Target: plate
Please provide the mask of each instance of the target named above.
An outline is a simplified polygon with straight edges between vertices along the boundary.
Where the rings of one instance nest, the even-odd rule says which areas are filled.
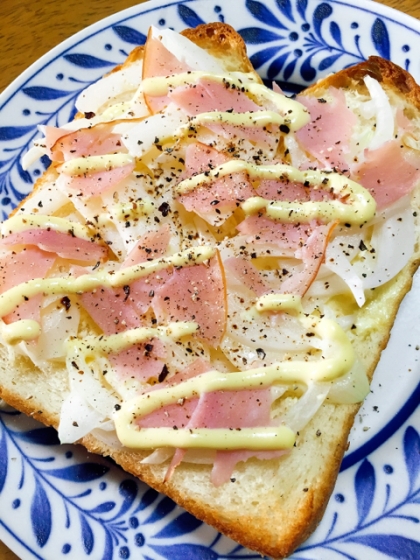
[[[36,135],[38,124],[60,125],[74,117],[74,102],[80,91],[123,60],[135,45],[143,43],[150,23],[160,28],[168,26],[177,30],[210,21],[224,21],[233,25],[246,41],[253,64],[265,79],[278,81],[292,93],[324,75],[360,61],[373,54],[389,58],[410,71],[420,82],[420,64],[416,55],[420,37],[420,22],[371,1],[257,0],[164,0],[145,3],[117,14],[90,27],[58,46],[26,71],[0,96],[0,201],[2,217],[6,217],[49,163],[43,160],[24,172],[20,161]],[[150,560],[259,558],[192,517],[169,500],[123,472],[110,461],[94,456],[75,446],[59,446],[55,430],[43,427],[4,405],[0,407],[0,538],[23,559],[87,558],[104,559],[131,558]],[[416,276],[413,289],[402,304],[387,350],[383,353],[370,394],[357,417],[338,480],[322,522],[310,539],[291,557],[295,560],[325,560],[379,558],[420,559],[419,519],[420,515],[420,375],[420,326],[417,311],[420,294],[420,276]]]

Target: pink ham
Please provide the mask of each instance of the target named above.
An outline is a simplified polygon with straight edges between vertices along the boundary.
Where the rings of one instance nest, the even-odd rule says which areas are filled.
[[[170,231],[168,225],[164,225],[156,232],[151,232],[144,235],[134,246],[121,266],[121,269],[164,256],[170,241]],[[144,278],[139,279],[131,283],[128,299],[136,311],[141,315],[147,312],[151,304],[155,294],[165,283],[172,276],[172,271],[164,269],[156,273],[153,273]]]
[[[349,166],[346,157],[350,150],[349,146],[350,140],[357,118],[351,110],[347,108],[344,92],[330,87],[327,95],[332,97],[332,101],[320,100],[313,97],[299,96],[298,101],[304,105],[309,111],[311,118],[309,123],[296,132],[296,137],[303,148],[317,159],[323,167],[347,170]]]
[[[352,178],[364,186],[372,195],[375,199],[379,210],[391,204],[410,192],[414,187],[420,178],[420,173],[419,168],[405,159],[404,154],[404,148],[401,148],[399,140],[391,140],[374,151],[367,150],[365,156],[365,160],[357,169],[353,170]]]
[[[29,246],[34,245],[47,252],[54,253],[63,258],[90,263],[95,263],[104,259],[108,253],[105,247],[93,242],[64,233],[51,230],[39,229],[31,229],[25,231],[8,235],[1,240],[0,245],[6,246],[25,245]]]
[[[127,295],[123,288],[117,288],[99,287],[93,292],[85,292],[80,296],[84,307],[98,326],[103,330],[106,335],[122,332],[129,328],[133,328],[142,326],[138,315],[127,298]]]
[[[190,70],[189,66],[175,57],[162,43],[158,38],[153,38],[150,30],[145,47],[143,66],[143,80],[150,77],[155,77],[168,76],[186,72]],[[156,113],[162,110],[168,105],[169,101],[167,96],[154,96],[147,94],[144,97],[149,109],[152,113]]]
[[[165,427],[169,427],[175,429],[183,428],[187,426],[198,403],[198,398],[194,398],[159,408],[146,416],[138,419],[138,426],[142,428]],[[211,366],[205,359],[199,358],[181,371],[177,373],[171,378],[151,387],[150,391],[158,390],[166,386],[172,386],[211,370]],[[173,473],[177,465],[181,462],[186,450],[181,449],[176,449],[174,456],[165,476],[165,480],[169,480]]]
[[[171,277],[155,294],[152,305],[159,323],[166,323],[170,321],[196,321],[199,326],[198,336],[215,348],[220,342],[224,333],[226,320],[225,286],[222,267],[218,255],[211,259],[208,265],[203,264],[184,267],[180,269],[175,269]]]
[[[164,360],[166,356],[165,345],[160,339],[155,338],[145,342],[131,347],[116,354],[112,353],[108,356],[119,381],[134,379],[143,382],[157,381],[165,366]]]
[[[186,417],[190,417],[185,427],[190,429],[203,428],[213,429],[222,428],[235,430],[242,428],[265,427],[275,425],[271,419],[270,412],[272,401],[273,400],[270,388],[257,390],[219,391],[202,394],[196,404]],[[217,451],[211,477],[212,483],[218,486],[228,481],[237,462],[258,456],[265,459],[278,457],[284,454],[284,450],[264,452],[259,452],[240,450],[233,451]],[[168,480],[178,465],[182,461],[185,451],[179,448],[175,453],[164,479]]]
[[[91,292],[82,293],[80,296],[83,306],[97,325],[101,328],[106,335],[116,334],[129,328],[133,328],[142,326],[141,322],[139,317],[128,300],[129,291],[128,287],[112,288],[102,286]],[[78,266],[74,266],[71,270],[72,276],[79,277],[92,271]]]
[[[231,143],[236,143],[238,150],[241,146],[243,140],[246,140],[258,148],[260,155],[262,150],[265,152],[270,152],[273,158],[276,154],[279,141],[280,131],[279,127],[272,124],[255,126],[251,125],[247,126],[230,124],[217,122],[209,123],[204,126],[220,137],[224,138]]]
[[[186,72],[192,69],[188,65],[177,58],[168,50],[158,38],[152,36],[152,30],[150,30],[148,36],[144,52],[142,80],[152,77],[157,77],[168,76]]]
[[[215,180],[209,185],[199,186],[189,193],[180,196],[179,200],[188,211],[196,212],[214,225],[218,224],[231,215],[241,202],[256,194],[246,173],[234,173]],[[206,171],[224,163],[229,159],[223,154],[212,148],[199,143],[188,145],[186,153],[186,176],[189,177]]]
[[[45,278],[55,260],[54,256],[43,251],[35,247],[29,247],[17,253],[13,252],[8,253],[2,258],[0,268],[0,294],[15,286],[36,278]],[[42,294],[31,298],[20,305],[12,312],[2,318],[7,324],[22,319],[32,319],[40,322],[40,310],[42,298]]]
[[[65,136],[60,136],[51,148],[52,158],[55,161],[68,161],[75,158],[119,153],[128,151],[122,143],[120,135],[112,133],[109,123],[103,123],[90,128],[85,128],[69,133],[67,132]]]
[[[167,405],[154,411],[146,416],[141,418],[137,421],[137,425],[141,428],[169,427],[174,429],[180,429],[188,426],[191,416],[198,403],[198,398],[193,399],[183,400],[182,402],[173,404]]]
[[[130,176],[134,169],[134,162],[133,162],[120,167],[115,167],[109,170],[92,173],[86,173],[85,175],[73,176],[65,175],[63,172],[60,177],[63,182],[64,187],[71,190],[76,190],[85,196],[96,196],[100,195],[109,189],[117,185],[126,178]]]
[[[310,189],[306,187],[302,184],[289,181],[285,181],[274,179],[263,179],[256,190],[257,194],[262,197],[270,200],[279,201],[306,201],[310,200]]]
[[[232,275],[236,278],[247,288],[253,292],[259,297],[267,293],[270,289],[264,282],[259,272],[251,262],[243,258],[232,257],[224,261],[225,273],[228,277]]]
[[[169,227],[166,223],[157,231],[147,233],[139,239],[135,245],[130,251],[125,260],[122,264],[121,268],[129,267],[149,260],[153,260],[164,255],[168,247],[170,240],[170,231]]]
[[[287,278],[282,284],[280,288],[280,293],[288,293],[297,294],[303,297],[315,279],[322,263],[324,261],[327,244],[333,230],[336,226],[338,222],[333,222],[327,225],[322,225],[315,227],[302,248],[296,251],[295,256],[303,261],[303,269],[298,273]]]
[[[50,159],[53,159],[52,151],[51,151],[53,147],[56,143],[58,139],[65,136],[69,134],[69,130],[46,125],[41,125],[39,128],[42,133],[44,134],[44,138],[40,141],[38,141],[42,147],[46,148],[46,153]]]
[[[247,242],[254,244],[270,244],[278,248],[284,256],[292,256],[294,252],[306,241],[312,230],[309,224],[288,224],[275,221],[263,215],[256,214],[248,217],[237,226],[238,231],[242,234],[247,236]]]
[[[200,79],[197,83],[178,87],[171,91],[168,96],[170,100],[185,111],[189,116],[194,116],[204,112],[215,111],[229,111],[233,110],[238,113],[252,111],[256,111],[261,108],[238,89],[231,86],[207,79]]]

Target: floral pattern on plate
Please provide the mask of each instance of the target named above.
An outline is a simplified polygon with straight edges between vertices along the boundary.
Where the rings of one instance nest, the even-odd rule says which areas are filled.
[[[226,0],[171,0],[146,3],[115,15],[85,30],[59,46],[30,68],[0,96],[0,202],[3,219],[22,199],[50,162],[45,157],[25,171],[22,167],[22,158],[38,134],[39,124],[60,125],[74,117],[74,102],[81,90],[123,61],[133,46],[144,43],[149,25],[179,29],[217,20],[232,24],[241,34],[247,44],[252,62],[265,79],[277,81],[290,92],[295,92],[322,76],[374,55],[390,58],[410,71],[420,81],[420,71],[412,57],[420,32],[420,23],[368,0],[353,2],[302,0],[237,0],[233,3]],[[24,559],[83,558],[204,559],[259,558],[195,519],[169,500],[123,472],[109,460],[90,455],[78,447],[58,446],[56,431],[44,427],[3,405],[0,409],[0,537]],[[405,337],[407,305],[392,335],[397,341],[382,360],[374,388],[384,386],[381,397],[393,394],[395,363],[412,374],[398,385],[395,403],[378,417],[370,396],[358,418],[365,427],[373,426],[371,432],[358,428],[352,438],[351,452],[346,456],[334,493],[322,522],[312,537],[291,557],[295,560],[360,560],[368,557],[410,559],[420,557],[418,526],[420,519],[420,385],[413,374],[418,372],[416,348],[416,316],[409,316],[413,340],[400,365],[398,349]],[[410,296],[415,303],[420,288],[416,285]]]

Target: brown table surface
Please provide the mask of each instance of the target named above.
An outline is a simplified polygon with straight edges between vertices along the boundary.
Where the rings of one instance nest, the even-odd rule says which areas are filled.
[[[39,2],[32,0],[1,0],[0,8],[0,92],[18,76],[33,62],[52,48],[64,40],[85,27],[117,11],[139,4],[142,0],[89,0],[85,2],[78,0],[67,0],[61,3],[54,0],[43,0]],[[420,2],[416,0],[379,0],[380,3],[393,7],[410,15],[420,19]],[[0,560],[15,560],[19,558],[12,552],[0,541]]]

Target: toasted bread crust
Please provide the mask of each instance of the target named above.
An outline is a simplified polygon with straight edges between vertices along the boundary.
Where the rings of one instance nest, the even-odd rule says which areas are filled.
[[[137,476],[157,490],[166,494],[197,517],[247,547],[275,558],[284,558],[291,554],[313,531],[321,520],[331,494],[347,444],[348,435],[360,405],[335,405],[325,404],[299,436],[297,446],[287,457],[266,461],[251,460],[240,465],[235,474],[236,481],[219,489],[211,487],[209,480],[210,466],[180,464],[170,482],[163,482],[167,465],[145,465],[140,462],[148,453],[125,449],[115,449],[89,434],[80,441],[89,451],[110,456],[127,471]],[[24,380],[34,374],[33,367],[26,361],[12,362],[4,348],[0,348],[0,397],[19,410],[48,425],[59,427],[59,405],[52,405],[65,397],[65,372],[60,372],[56,387],[52,387],[48,372],[36,372],[42,392],[32,395],[33,387],[25,386]],[[365,92],[363,76],[368,74],[405,98],[408,106],[420,111],[420,89],[408,73],[388,61],[372,56],[368,61],[333,75],[306,90],[305,95],[319,95],[329,87],[350,88]],[[418,243],[415,254],[409,263],[395,279],[377,291],[376,300],[385,307],[383,326],[377,332],[359,329],[353,341],[357,351],[363,358],[371,378],[382,350],[386,346],[400,302],[411,286],[413,274],[419,265]],[[231,27],[219,22],[183,32],[185,36],[224,60],[228,60],[226,69],[255,72],[247,57],[244,42]],[[113,70],[118,70],[143,56],[143,47],[137,47],[130,55],[125,63]],[[315,467],[300,475],[301,465],[311,465],[312,457],[318,457]],[[247,508],[249,490],[258,503]],[[420,194],[416,193],[414,200],[417,208]],[[61,398],[59,393],[60,379],[63,385]],[[51,169],[41,181],[48,180]],[[15,375],[11,378],[10,369],[15,368]],[[417,223],[417,237],[420,238],[420,228]],[[324,429],[324,425],[331,426],[330,432]],[[265,493],[260,498],[261,487]],[[317,435],[322,427],[322,436]]]
[[[341,89],[356,89],[362,93],[367,93],[367,89],[362,79],[367,75],[375,79],[387,88],[397,91],[406,99],[407,103],[420,110],[420,89],[418,85],[410,74],[402,68],[387,60],[376,56],[372,56],[366,61],[340,71],[317,83],[306,89],[304,93],[310,95],[316,95],[327,87],[335,87]]]
[[[228,24],[217,22],[199,25],[195,28],[182,31],[181,34],[188,38],[202,48],[210,52],[219,59],[224,61],[224,66],[227,71],[237,71],[247,73],[254,73],[260,82],[261,79],[254,69],[247,55],[246,46],[241,36]]]

